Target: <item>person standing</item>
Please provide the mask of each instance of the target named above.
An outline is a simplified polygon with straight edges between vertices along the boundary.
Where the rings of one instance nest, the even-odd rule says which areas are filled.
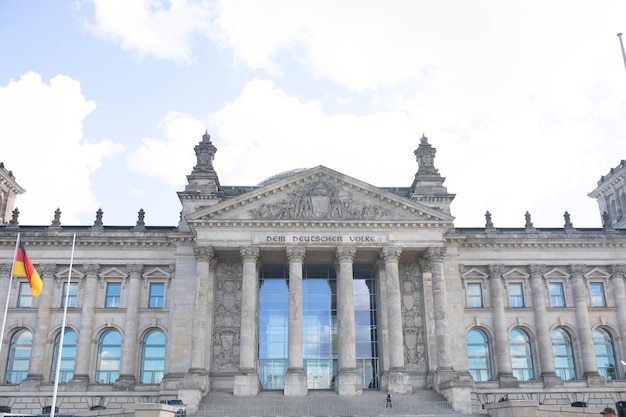
[[[599,414],[601,414],[606,417],[616,417],[616,413],[614,409],[609,407],[607,407]]]
[[[391,395],[389,391],[387,391],[386,396],[386,408],[392,408],[392,404]],[[615,417],[614,415],[613,417]]]

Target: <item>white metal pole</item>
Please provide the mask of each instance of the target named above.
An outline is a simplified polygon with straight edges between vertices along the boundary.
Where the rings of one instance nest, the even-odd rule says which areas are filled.
[[[4,312],[2,324],[0,331],[0,354],[1,354],[7,317],[11,291],[13,275],[17,253],[20,241],[20,233],[18,232],[15,249],[14,252],[12,265],[10,273],[10,278]]]
[[[69,302],[69,298],[71,283],[71,277],[72,273],[74,252],[75,246],[76,235],[74,232],[72,246],[71,257],[69,267],[67,284],[64,303],[64,309],[62,325],[59,342],[59,346],[57,354],[57,359],[54,384],[50,417],[54,417],[57,397],[58,387],[63,350],[64,339],[64,335],[67,319],[67,310]]]
[[[622,54],[625,66],[626,68],[626,53],[624,49],[624,45],[622,39],[622,33],[618,33],[617,35],[619,38],[621,49]]]

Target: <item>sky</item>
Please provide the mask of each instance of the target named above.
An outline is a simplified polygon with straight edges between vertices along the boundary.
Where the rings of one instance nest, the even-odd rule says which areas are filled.
[[[194,149],[207,131],[217,149],[214,164],[222,186],[251,186],[279,172],[322,165],[378,187],[410,187],[418,168],[414,153],[423,134],[437,151],[435,162],[449,192],[457,195],[451,207],[456,227],[485,227],[485,212],[489,210],[495,227],[524,227],[527,210],[535,227],[563,227],[566,209],[575,228],[602,226],[597,203],[588,196],[600,178],[626,158],[626,68],[617,34],[626,30],[626,2],[620,1],[384,0],[248,0],[226,1],[180,0],[0,0],[0,160],[26,191],[16,199],[20,225],[50,225],[59,207],[62,225],[93,225],[98,208],[102,209],[104,226],[134,226],[140,209],[144,209],[146,226],[177,226],[181,208],[176,192],[183,191],[196,160]]]

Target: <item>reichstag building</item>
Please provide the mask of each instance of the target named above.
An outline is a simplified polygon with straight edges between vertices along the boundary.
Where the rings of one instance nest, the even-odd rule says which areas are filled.
[[[340,398],[358,397],[371,390],[408,396],[427,389],[438,393],[458,411],[468,404],[476,411],[505,392],[513,399],[536,400],[538,404],[568,404],[580,400],[599,407],[619,400],[626,391],[626,229],[626,160],[608,171],[588,195],[598,202],[602,228],[576,228],[565,211],[562,227],[534,228],[529,212],[518,228],[498,228],[487,211],[484,224],[473,228],[455,228],[451,205],[456,195],[449,193],[435,164],[436,149],[422,136],[415,151],[416,173],[409,188],[377,187],[323,166],[282,173],[255,186],[222,186],[213,165],[217,150],[207,133],[194,149],[197,162],[178,196],[182,205],[179,224],[168,227],[146,226],[142,209],[135,225],[105,226],[102,211],[97,211],[93,225],[65,226],[58,209],[50,225],[22,225],[19,221],[19,195],[25,192],[8,169],[0,165],[0,297],[11,292],[0,354],[0,405],[15,412],[38,413],[49,404],[59,362],[58,405],[61,412],[122,408],[128,402],[152,402],[172,398],[183,399],[190,414],[214,391],[252,399],[270,390],[286,397],[307,397],[315,390],[326,390]],[[34,298],[24,277],[10,279],[13,253],[18,232],[43,281],[43,294]],[[68,316],[61,350],[60,343],[66,299]],[[70,272],[70,256],[75,233],[77,247]]]

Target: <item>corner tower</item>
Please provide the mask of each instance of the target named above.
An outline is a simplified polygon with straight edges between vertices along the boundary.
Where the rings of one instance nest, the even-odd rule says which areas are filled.
[[[181,216],[179,227],[186,225],[185,218],[188,214],[196,212],[200,209],[214,205],[222,200],[223,195],[218,176],[213,166],[213,162],[217,149],[212,143],[208,132],[205,132],[200,143],[195,146],[194,150],[196,154],[197,162],[193,169],[191,174],[187,176],[188,183],[183,191],[178,193],[182,206]]]
[[[626,160],[621,160],[620,164],[616,167],[611,169],[609,173],[601,177],[597,184],[597,188],[588,194],[589,197],[596,199],[599,209],[602,221],[603,228],[626,228]]]
[[[4,163],[0,163],[0,225],[7,225],[11,219],[16,197],[20,194],[23,194],[25,191],[15,180],[13,173],[5,168]]]
[[[434,163],[436,148],[434,148],[428,143],[428,139],[423,135],[420,139],[420,143],[417,149],[414,151],[418,165],[418,170],[409,192],[409,199],[417,201],[427,206],[441,211],[446,214],[450,214],[450,205],[456,195],[447,192],[447,188],[443,185],[445,178],[440,175],[438,169],[435,168]]]

